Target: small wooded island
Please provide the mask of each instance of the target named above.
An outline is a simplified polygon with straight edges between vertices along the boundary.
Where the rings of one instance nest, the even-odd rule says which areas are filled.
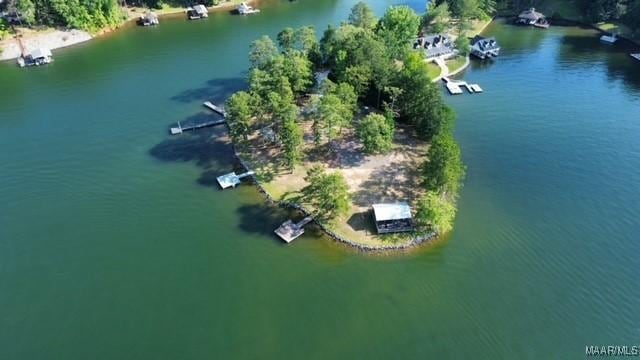
[[[465,172],[459,147],[453,137],[454,113],[444,102],[439,90],[429,77],[424,53],[412,49],[412,41],[420,31],[421,17],[407,6],[392,7],[378,20],[366,4],[361,2],[354,6],[347,22],[338,27],[329,27],[319,42],[313,27],[287,28],[278,33],[276,42],[265,35],[251,44],[250,55],[249,90],[235,93],[226,103],[227,121],[237,154],[256,174],[260,186],[276,201],[302,208],[313,216],[323,229],[335,237],[364,249],[402,248],[416,244],[452,229],[458,194]]]

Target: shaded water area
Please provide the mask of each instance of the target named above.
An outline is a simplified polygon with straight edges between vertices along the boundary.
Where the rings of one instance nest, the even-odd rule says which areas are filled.
[[[263,33],[273,35],[283,27],[313,24],[320,30],[345,18],[354,1],[262,1],[262,14],[245,18],[218,12],[205,21],[189,22],[177,18],[150,29],[129,28],[83,45],[55,52],[56,63],[44,68],[21,70],[9,63],[0,64],[0,358],[17,359],[381,358],[582,358],[585,344],[634,344],[640,336],[640,291],[638,284],[640,217],[640,65],[619,48],[600,45],[594,31],[570,27],[543,31],[494,23],[486,30],[504,46],[502,56],[493,63],[475,64],[461,76],[484,87],[486,93],[446,98],[459,114],[456,131],[469,170],[454,233],[436,244],[406,254],[374,255],[357,253],[318,234],[306,234],[287,247],[271,234],[287,215],[266,205],[255,187],[243,186],[231,191],[218,191],[214,177],[233,168],[234,162],[218,127],[170,138],[167,132],[172,123],[203,118],[202,100],[222,101],[245,83],[248,43]],[[370,1],[379,13],[395,1]],[[419,10],[423,1],[410,1]]]

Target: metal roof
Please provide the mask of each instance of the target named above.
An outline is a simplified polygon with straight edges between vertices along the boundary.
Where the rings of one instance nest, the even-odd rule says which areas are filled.
[[[38,48],[31,52],[30,56],[35,59],[37,58],[52,57],[52,54],[50,50],[45,48]]]
[[[412,218],[410,206],[405,202],[398,202],[400,203],[376,204],[372,205],[373,210],[376,221],[384,221],[393,220],[410,219]]]

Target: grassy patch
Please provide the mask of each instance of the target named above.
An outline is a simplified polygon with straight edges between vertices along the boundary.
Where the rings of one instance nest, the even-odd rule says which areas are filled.
[[[467,61],[466,57],[460,56],[458,56],[450,60],[447,60],[446,63],[450,73],[453,73],[459,70],[463,67],[464,67]]]
[[[428,63],[427,64],[427,73],[430,79],[434,79],[441,75],[441,70],[440,68],[437,64],[430,62]]]

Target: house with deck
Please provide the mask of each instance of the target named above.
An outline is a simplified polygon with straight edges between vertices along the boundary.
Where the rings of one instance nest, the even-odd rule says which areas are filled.
[[[475,56],[480,59],[494,58],[498,56],[501,48],[494,37],[486,38],[478,35],[472,39],[471,44],[471,54]]]
[[[398,203],[390,203],[372,204],[372,211],[377,233],[380,234],[415,231],[410,206],[405,202],[400,202]]]
[[[516,20],[516,24],[535,26],[533,27],[545,28],[549,28],[549,23],[546,18],[544,14],[537,12],[535,8],[530,8],[524,11],[520,14]]]

